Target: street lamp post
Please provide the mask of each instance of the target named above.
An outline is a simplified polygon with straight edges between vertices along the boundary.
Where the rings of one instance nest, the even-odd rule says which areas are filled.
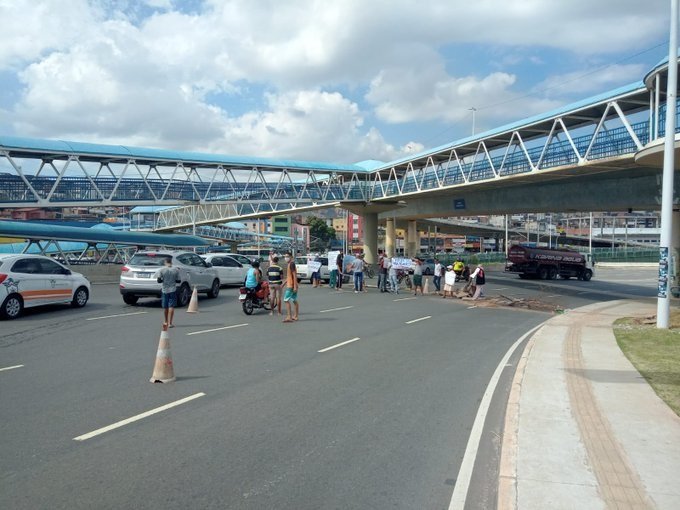
[[[661,226],[659,262],[657,314],[657,328],[666,330],[669,326],[670,312],[670,300],[668,292],[670,258],[669,254],[672,235],[673,202],[674,188],[674,148],[676,125],[677,67],[678,49],[678,9],[680,0],[671,0],[671,5],[669,49],[666,106],[666,113],[662,191]]]
[[[472,133],[473,137],[475,133],[475,129],[476,113],[477,109],[474,107],[467,109],[472,112]]]

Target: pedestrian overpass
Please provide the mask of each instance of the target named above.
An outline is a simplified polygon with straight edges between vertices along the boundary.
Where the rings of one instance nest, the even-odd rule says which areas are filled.
[[[558,109],[388,163],[371,161],[354,164],[280,160],[118,146],[0,136],[0,207],[44,207],[122,205],[178,205],[160,214],[156,230],[169,231],[236,220],[338,206],[374,216],[368,224],[377,226],[377,213],[382,218],[417,218],[521,211],[602,210],[642,206],[654,209],[659,193],[659,168],[652,164],[645,166],[645,152],[663,140],[665,117],[664,81],[669,63],[662,61],[640,81]]]

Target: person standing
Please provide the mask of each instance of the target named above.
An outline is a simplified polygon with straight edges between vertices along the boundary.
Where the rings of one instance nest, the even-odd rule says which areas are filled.
[[[445,282],[444,285],[443,299],[447,297],[447,295],[453,298],[454,297],[453,292],[456,279],[456,273],[455,273],[452,265],[448,265],[447,270],[444,275]]]
[[[485,273],[483,268],[481,264],[478,264],[474,272],[470,275],[470,280],[474,279],[476,288],[472,299],[475,300],[486,296],[484,294],[485,278]]]
[[[391,292],[399,295],[399,289],[397,275],[397,271],[390,257],[386,257],[386,263],[390,284]]]
[[[422,276],[423,272],[422,261],[420,258],[414,258],[415,264],[413,276],[414,295],[417,296],[418,287],[421,291],[421,295],[423,295],[423,286],[422,282],[423,278]]]
[[[298,284],[296,267],[291,253],[287,252],[285,255],[285,260],[287,264],[286,283],[286,287],[283,300],[286,301],[287,315],[283,322],[288,322],[297,321],[299,316],[298,289]],[[295,314],[292,316],[292,310],[291,303],[293,303],[295,307]]]
[[[277,307],[278,315],[282,315],[282,285],[283,281],[282,278],[283,270],[278,264],[278,256],[273,256],[271,259],[269,268],[267,270],[267,275],[269,283],[270,295],[270,302],[271,308],[270,315],[273,315],[275,307],[276,309]]]
[[[377,287],[379,288],[381,293],[385,292],[387,272],[387,270],[385,267],[385,256],[383,251],[379,249],[378,272],[378,280]]]
[[[318,270],[314,271],[311,276],[312,282],[314,288],[319,287],[320,287],[321,283],[321,265]],[[318,254],[316,254],[313,261],[316,262],[321,263],[321,260]]]
[[[163,325],[170,328],[174,328],[173,320],[174,318],[174,312],[177,302],[177,286],[181,281],[179,269],[172,266],[172,257],[167,257],[164,262],[164,266],[157,271],[155,275],[157,282],[162,284],[161,291],[161,303],[164,313],[164,321]]]
[[[336,290],[341,290],[343,282],[344,276],[344,255],[342,249],[337,256],[335,262],[338,273],[338,278],[336,284]]]
[[[361,254],[352,262],[352,267],[354,279],[354,292],[357,293],[363,290],[363,273],[364,265],[363,254]]]
[[[437,295],[440,295],[441,287],[441,280],[443,272],[443,268],[437,257],[435,260],[433,282]]]

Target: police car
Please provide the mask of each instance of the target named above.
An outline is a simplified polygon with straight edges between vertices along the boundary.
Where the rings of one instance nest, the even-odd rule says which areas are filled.
[[[45,256],[24,254],[0,254],[0,318],[13,319],[21,315],[24,308],[53,304],[67,303],[75,307],[84,307],[89,299],[90,289],[90,283],[82,274],[74,272],[50,258]]]

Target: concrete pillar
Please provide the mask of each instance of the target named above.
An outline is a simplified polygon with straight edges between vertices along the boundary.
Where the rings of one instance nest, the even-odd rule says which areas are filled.
[[[668,268],[671,276],[669,288],[671,287],[680,285],[680,211],[673,211],[671,243],[671,248],[670,252],[671,258],[671,266]]]
[[[407,233],[406,254],[407,257],[414,257],[417,255],[419,248],[419,238],[417,229],[416,224],[416,220],[409,220],[408,223]]]
[[[387,218],[386,222],[385,250],[388,255],[393,256],[395,255],[396,240],[395,223],[393,218]]]
[[[377,251],[378,252],[378,213],[365,213],[363,217],[364,251],[366,264],[376,264],[378,261]]]

